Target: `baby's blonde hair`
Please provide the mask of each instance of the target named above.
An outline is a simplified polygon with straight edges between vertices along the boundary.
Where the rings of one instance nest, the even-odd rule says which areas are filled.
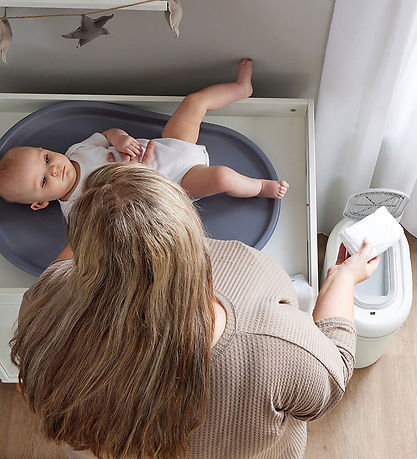
[[[0,197],[9,202],[13,202],[26,204],[31,203],[23,198],[19,192],[19,187],[17,182],[15,179],[21,167],[22,167],[20,162],[16,161],[16,155],[19,154],[19,150],[26,147],[14,147],[6,152],[0,160]]]
[[[190,432],[203,423],[209,387],[209,365],[214,325],[214,294],[210,259],[200,218],[185,192],[167,178],[146,166],[118,163],[103,166],[91,173],[84,183],[84,190],[71,209],[68,222],[68,240],[74,252],[74,262],[67,262],[67,268],[58,268],[59,273],[40,286],[35,299],[22,314],[13,342],[12,359],[20,367],[19,377],[30,406],[41,418],[43,429],[49,439],[66,442],[76,449],[89,449],[98,457],[126,458],[135,457],[184,457]]]

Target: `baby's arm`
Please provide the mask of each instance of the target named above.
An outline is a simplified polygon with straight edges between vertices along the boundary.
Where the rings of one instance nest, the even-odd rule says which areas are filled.
[[[122,156],[127,155],[131,157],[142,156],[142,148],[138,141],[132,137],[126,132],[123,130],[115,128],[107,130],[102,133],[106,138],[110,145],[114,146],[114,147]]]

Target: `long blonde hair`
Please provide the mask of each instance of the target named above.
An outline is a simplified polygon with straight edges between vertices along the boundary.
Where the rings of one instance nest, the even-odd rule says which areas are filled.
[[[40,416],[44,432],[49,439],[66,442],[75,449],[89,449],[98,457],[126,458],[131,457],[185,457],[190,432],[203,423],[208,392],[210,352],[214,326],[214,298],[211,265],[199,216],[183,190],[159,173],[145,166],[118,163],[102,166],[87,177],[83,192],[70,211],[68,225],[68,240],[74,252],[74,262],[51,281],[46,281],[35,292],[37,296],[24,312],[12,342],[12,359],[19,367],[19,378],[31,409]]]

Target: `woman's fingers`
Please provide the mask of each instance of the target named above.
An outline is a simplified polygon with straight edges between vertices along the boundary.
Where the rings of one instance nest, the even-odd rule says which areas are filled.
[[[378,265],[380,260],[380,256],[379,255],[377,256],[372,259],[368,261],[368,265],[372,267],[376,266]]]
[[[367,238],[364,238],[362,244],[359,254],[360,255],[368,260],[369,260],[373,250],[373,246]]]
[[[380,257],[379,255],[374,258],[370,260],[367,264],[369,273],[369,277],[370,276],[375,272],[378,267],[380,261]]]

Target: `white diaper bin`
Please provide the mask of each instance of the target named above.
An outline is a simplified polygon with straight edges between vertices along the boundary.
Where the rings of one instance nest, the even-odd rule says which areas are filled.
[[[355,286],[354,297],[354,317],[357,335],[355,368],[362,368],[370,365],[379,359],[385,351],[397,331],[405,321],[409,313],[412,302],[412,276],[409,247],[405,236],[403,232],[398,242],[380,255],[381,259],[378,268],[370,278]],[[329,267],[335,264],[341,240],[340,233],[342,229],[352,225],[359,220],[371,214],[380,207],[385,206],[394,217],[399,220],[409,200],[407,195],[399,191],[379,188],[374,188],[351,196],[348,200],[343,214],[345,218],[338,223],[330,234],[327,244],[322,276],[323,282]]]

